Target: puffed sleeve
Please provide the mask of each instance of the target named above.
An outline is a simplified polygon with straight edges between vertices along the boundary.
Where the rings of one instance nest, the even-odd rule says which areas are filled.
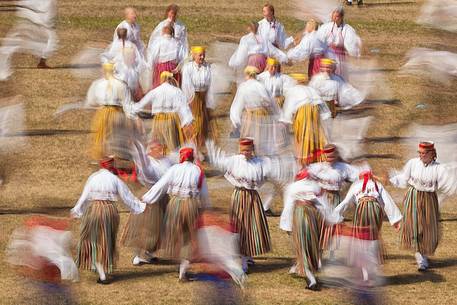
[[[185,95],[189,103],[193,100],[195,92],[195,89],[192,82],[192,62],[191,62],[184,64],[182,71],[182,81],[181,88]]]
[[[151,188],[147,193],[143,195],[142,200],[147,203],[150,204],[156,203],[163,195],[165,195],[168,189],[169,184],[173,177],[173,173],[174,171],[172,166],[165,174],[155,185],[151,187]]]
[[[457,162],[453,162],[448,164],[438,164],[438,190],[442,193],[447,196],[451,196],[457,194]]]
[[[220,148],[216,146],[215,142],[211,140],[207,140],[206,143],[207,151],[209,159],[209,162],[217,168],[224,171],[229,167],[230,159],[230,158],[226,156],[226,152],[225,152]]]
[[[244,36],[240,39],[240,42],[237,48],[231,57],[228,64],[230,68],[235,69],[241,69],[247,65],[248,59],[248,49],[247,38],[248,37]]]
[[[361,44],[361,40],[360,38],[352,27],[348,25],[345,25],[345,29],[344,44],[345,49],[348,53],[351,56],[356,57],[360,57]]]
[[[293,216],[293,212],[295,204],[294,187],[294,183],[293,183],[289,185],[288,185],[284,193],[283,199],[284,203],[284,207],[280,217],[280,229],[290,232],[292,231]]]
[[[194,119],[189,105],[185,95],[184,95],[181,90],[177,96],[175,101],[177,104],[177,108],[176,110],[178,114],[180,119],[181,127],[187,126],[188,125],[192,123]]]
[[[410,179],[411,173],[412,162],[414,162],[414,159],[408,161],[402,170],[403,171],[391,171],[390,176],[390,183],[396,187],[401,188],[406,188],[408,184],[408,180]]]
[[[350,204],[355,202],[355,198],[354,194],[355,182],[351,187],[346,195],[345,199],[335,208],[332,216],[338,223],[343,221],[344,219],[343,214],[344,212]]]
[[[85,107],[91,108],[92,107],[96,107],[100,106],[98,102],[97,101],[96,95],[97,85],[98,81],[94,81],[89,88],[89,89],[87,93],[85,104]]]
[[[243,82],[238,88],[231,106],[230,111],[230,119],[234,127],[237,128],[241,125],[241,121],[242,113],[244,109],[244,89],[243,89],[245,84]]]
[[[385,189],[378,181],[377,183],[378,187],[381,198],[383,202],[384,207],[384,211],[388,218],[391,225],[393,225],[402,219],[402,215],[401,212],[390,195]]]
[[[307,34],[307,35],[303,36],[299,44],[287,52],[287,56],[290,60],[297,61],[301,61],[306,59],[309,58],[312,52],[312,47],[310,38],[311,36]]]
[[[143,145],[138,140],[134,140],[133,144],[132,153],[133,161],[134,161],[139,181],[140,181],[142,185],[147,186],[153,185],[160,177],[158,174],[158,172],[150,160]]]
[[[274,46],[271,42],[267,41],[266,42],[268,49],[269,56],[275,58],[281,63],[287,63],[289,60],[287,54],[282,51]]]
[[[79,199],[75,205],[73,209],[71,209],[71,214],[78,218],[80,218],[83,214],[86,208],[88,202],[88,198],[90,191],[91,186],[90,186],[92,175],[91,175],[87,181],[84,188],[82,193]]]
[[[159,37],[160,37],[162,31],[163,25],[163,21],[156,26],[150,36],[150,38],[148,44],[148,51],[151,50],[154,44],[155,40]]]
[[[156,95],[156,91],[154,90],[153,90],[149,92],[138,102],[136,103],[130,103],[130,109],[127,111],[132,114],[136,114],[140,112],[143,108],[150,104],[154,99]]]
[[[278,35],[277,40],[278,46],[282,49],[287,49],[290,44],[293,43],[293,37],[287,37],[283,24],[279,23],[277,35]]]
[[[116,177],[117,179],[117,190],[118,194],[124,203],[130,210],[133,214],[139,214],[143,212],[146,206],[146,204],[135,197],[125,183],[120,179]]]

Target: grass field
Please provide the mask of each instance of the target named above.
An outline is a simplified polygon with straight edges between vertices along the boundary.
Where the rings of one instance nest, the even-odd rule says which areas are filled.
[[[35,70],[37,59],[27,55],[15,55],[13,61],[15,72],[8,81],[0,82],[0,99],[21,94],[26,110],[26,130],[72,130],[81,132],[28,137],[23,151],[0,156],[0,175],[5,179],[0,191],[0,304],[17,304],[24,291],[20,280],[4,260],[4,251],[12,231],[30,214],[41,213],[66,217],[76,201],[87,178],[94,169],[86,155],[90,134],[83,132],[89,129],[92,113],[75,111],[55,120],[53,113],[62,104],[83,100],[91,81],[75,78],[67,67],[74,55],[88,44],[109,44],[115,26],[122,20],[121,9],[128,4],[139,9],[143,40],[147,41],[150,32],[162,17],[167,3],[156,1],[132,1],[59,0],[57,27],[60,48],[48,63],[54,70]],[[413,3],[367,5],[361,8],[353,7],[347,9],[346,21],[355,27],[364,42],[363,54],[365,58],[376,59],[389,87],[382,96],[371,95],[371,99],[398,99],[401,103],[390,105],[378,104],[367,112],[375,118],[368,137],[402,136],[402,127],[413,121],[424,124],[456,122],[457,105],[455,99],[456,80],[445,86],[412,76],[400,76],[397,70],[404,62],[404,56],[411,47],[426,47],[457,52],[456,34],[423,27],[415,23],[421,2]],[[383,231],[389,258],[383,268],[386,280],[382,290],[390,304],[457,304],[457,223],[456,200],[451,198],[442,208],[442,239],[428,273],[417,273],[412,253],[398,250],[398,236],[385,221]],[[137,267],[131,266],[131,251],[120,247],[120,257],[115,282],[107,286],[95,285],[96,275],[81,271],[81,281],[72,287],[81,304],[189,304],[197,299],[201,283],[177,283],[177,266],[168,264]],[[278,228],[279,218],[269,218],[274,250],[266,256],[261,258],[249,276],[247,287],[243,293],[248,304],[349,304],[343,289],[325,288],[320,292],[307,291],[305,280],[291,277],[286,273],[292,262],[292,253],[288,236]],[[191,0],[177,2],[181,8],[181,18],[188,28],[190,43],[207,44],[216,40],[236,42],[243,33],[247,21],[260,19],[263,1],[221,1]],[[367,154],[396,154],[399,159],[370,159],[375,171],[383,172],[403,164],[404,147],[395,142],[383,142],[366,145]],[[214,205],[227,211],[231,190],[230,185],[218,176],[209,179],[210,196]],[[270,1],[275,5],[277,16],[284,24],[289,33],[295,33],[303,27],[304,21],[292,17],[293,9],[284,1]],[[14,12],[0,12],[0,31],[5,34],[15,21]],[[222,137],[228,137],[227,118],[219,121]],[[232,96],[227,96],[217,113],[227,112]],[[400,207],[403,191],[389,188]],[[279,212],[283,204],[278,195],[273,208]],[[291,71],[304,71],[304,64],[286,68]],[[138,197],[145,192],[143,188],[131,186]],[[73,221],[72,231],[77,238],[79,222]],[[126,221],[127,213],[121,213],[121,230]],[[426,104],[426,109],[416,108],[418,103]],[[368,4],[376,1],[364,1]]]

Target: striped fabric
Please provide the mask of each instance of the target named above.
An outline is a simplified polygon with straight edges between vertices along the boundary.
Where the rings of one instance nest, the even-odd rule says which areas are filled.
[[[318,105],[306,104],[300,107],[296,113],[293,125],[296,157],[302,166],[308,165],[309,163],[325,161],[324,159],[324,155],[320,155],[314,158],[309,158],[314,152],[314,151],[323,149],[326,142],[324,131],[321,125]]]
[[[307,268],[313,272],[317,271],[321,251],[319,248],[319,239],[321,230],[320,228],[322,220],[318,211],[312,203],[301,202],[296,204],[293,217],[292,232],[293,240],[296,257],[297,274],[300,276],[305,276],[305,268]]]
[[[314,55],[309,58],[308,71],[308,79],[311,80],[312,76],[319,73],[320,71],[320,61],[322,57],[322,55],[318,54],[316,55]]]
[[[179,148],[184,142],[184,136],[180,125],[180,121],[179,117],[177,113],[169,112],[171,113],[158,113],[154,114],[152,121],[151,140],[155,140],[165,144],[169,151],[173,151]]]
[[[177,68],[177,65],[175,61],[167,61],[169,62],[159,63],[155,64],[154,67],[152,85],[152,89],[154,89],[159,86],[160,86],[161,82],[160,76],[162,72],[166,71],[171,72]],[[174,77],[178,83],[178,84],[180,88],[181,82],[181,75],[182,74],[178,73],[173,75],[175,76]]]
[[[271,240],[267,220],[263,208],[260,196],[256,190],[250,190],[242,188],[236,188],[232,194],[230,212],[230,217],[236,232],[238,232],[240,236],[240,254],[247,256],[257,256],[269,252],[271,249]]]
[[[438,198],[435,192],[425,192],[416,190],[414,187],[410,187],[405,195],[404,204],[404,215],[402,223],[401,238],[401,246],[405,249],[411,249],[424,255],[433,255],[438,245],[440,236],[440,227],[439,222],[440,216],[439,209]]]
[[[195,237],[197,226],[197,222],[199,211],[199,200],[195,198],[183,198],[175,196],[171,196],[169,200],[165,214],[163,237],[161,248],[164,249],[164,256],[172,259],[187,258],[190,256],[190,242],[195,241]],[[184,249],[185,246],[189,249]]]
[[[339,248],[338,239],[334,238],[341,233],[341,224],[329,224],[325,222],[323,217],[321,223],[321,227],[320,246],[321,250],[327,250],[331,251],[335,250]],[[324,190],[324,195],[328,204],[330,204],[332,208],[335,208],[341,201],[340,193],[337,191],[332,191]]]
[[[117,260],[116,245],[116,239],[119,226],[120,217],[117,209],[113,202],[109,201],[95,201],[90,204],[82,218],[80,236],[80,240],[78,246],[78,256],[76,262],[79,268],[96,271],[95,263],[99,262],[107,273],[111,273]]]

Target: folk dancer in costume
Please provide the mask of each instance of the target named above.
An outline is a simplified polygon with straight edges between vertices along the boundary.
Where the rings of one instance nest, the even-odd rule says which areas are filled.
[[[341,201],[341,195],[340,193],[345,182],[352,182],[358,179],[358,170],[354,167],[342,161],[337,148],[334,144],[327,144],[321,151],[316,152],[320,154],[324,161],[311,164],[308,167],[308,171],[312,177],[316,180],[322,189],[325,202],[329,211],[332,211]],[[323,250],[328,250],[331,258],[333,258],[334,252],[338,247],[337,241],[334,237],[340,233],[340,226],[334,224],[330,222],[325,221],[322,223],[321,248]]]
[[[282,108],[284,101],[284,93],[286,89],[296,85],[296,81],[288,75],[281,73],[281,67],[280,62],[273,58],[268,58],[267,63],[266,70],[258,75],[257,79],[264,84],[271,97],[275,99],[279,107]]]
[[[178,81],[178,86],[181,82],[181,75],[177,69],[180,62],[185,58],[186,54],[183,52],[179,42],[173,35],[173,28],[170,24],[162,28],[162,34],[156,39],[155,39],[153,44],[149,44],[148,48],[147,63],[153,69],[152,76],[152,90],[161,84],[160,79],[161,73],[165,71],[171,72],[174,74],[174,78]]]
[[[187,98],[194,118],[194,130],[197,144],[200,151],[204,147],[206,139],[212,135],[212,138],[216,138],[214,133],[216,133],[215,126],[211,126],[210,121],[211,119],[210,114],[214,106],[214,97],[211,89],[212,87],[212,74],[211,65],[205,61],[205,48],[201,46],[195,46],[191,48],[193,60],[185,64],[184,65],[182,71],[182,89]]]
[[[248,66],[245,70],[246,81],[242,83],[238,86],[237,91],[230,109],[230,119],[234,129],[240,131],[240,138],[248,137],[253,138],[256,143],[256,152],[260,155],[272,155],[276,153],[278,147],[285,143],[285,134],[281,135],[277,121],[280,114],[279,108],[277,104],[270,95],[264,85],[256,79],[258,71],[255,67]]]
[[[247,271],[248,265],[248,261],[254,257],[271,251],[271,240],[267,220],[258,191],[267,178],[277,178],[281,169],[276,165],[275,160],[265,157],[259,157],[255,156],[254,142],[252,139],[242,138],[239,142],[239,154],[228,156],[211,141],[207,141],[207,149],[210,161],[216,168],[225,171],[225,177],[235,188],[232,194],[229,214],[236,231],[240,236],[240,252],[242,256],[243,269]]]
[[[154,253],[160,246],[160,236],[162,236],[164,216],[168,200],[168,196],[163,196],[158,203],[147,205],[144,212],[138,215],[130,213],[127,222],[122,234],[121,241],[122,245],[128,247],[133,248],[134,254],[133,265],[150,264],[155,260]],[[147,152],[143,145],[139,141],[135,141],[133,157],[138,178],[142,185],[150,188],[173,166],[174,161],[165,155],[166,147],[158,141],[152,141],[149,146]]]
[[[330,111],[317,92],[312,88],[300,84],[287,90],[285,96],[285,101],[282,114],[280,121],[284,123],[292,126],[294,137],[294,145],[297,162],[302,166],[323,160],[322,156],[316,156],[316,158],[310,158],[315,150],[322,150],[327,141],[323,125],[324,120],[330,118]],[[306,75],[296,74],[290,75],[295,78],[299,83],[306,79]]]
[[[91,152],[92,159],[98,160],[107,155],[117,153],[116,146],[116,141],[124,141],[127,139],[121,135],[128,133],[130,124],[125,112],[131,102],[131,94],[126,84],[114,77],[114,65],[111,63],[105,63],[103,66],[104,77],[93,82],[88,91],[86,101],[86,107],[95,107],[97,110],[92,122],[92,131],[95,133],[93,137],[93,146]]]
[[[284,27],[275,17],[275,11],[273,5],[269,4],[265,4],[262,10],[264,18],[258,22],[258,33],[264,40],[268,41],[277,48],[282,49],[288,49],[289,45],[293,43],[293,37],[287,37]]]
[[[116,28],[114,32],[113,39],[113,45],[120,40],[118,33],[118,29],[122,28],[127,30],[126,38],[124,40],[129,41],[135,45],[139,53],[144,57],[145,49],[144,43],[141,38],[141,28],[137,21],[137,12],[135,8],[131,7],[126,7],[124,10],[124,14],[125,18]]]
[[[263,38],[258,32],[258,23],[254,22],[250,22],[247,29],[249,33],[243,36],[240,40],[238,47],[232,55],[229,61],[229,67],[239,70],[243,70],[247,66],[252,66],[257,68],[259,73],[263,72],[266,66],[266,61],[267,57],[275,57],[279,62],[284,63],[288,62],[286,54],[271,44],[271,42]]]
[[[114,166],[114,158],[104,158],[100,163],[101,169],[90,176],[78,201],[75,206],[71,211],[71,215],[76,218],[82,218],[81,222],[80,239],[78,245],[78,256],[76,262],[79,268],[97,271],[99,275],[98,283],[106,284],[109,283],[106,277],[106,273],[112,273],[115,266],[117,258],[116,247],[116,241],[120,218],[115,202],[120,198],[133,213],[137,214],[141,213],[145,210],[146,204],[137,199],[131,192],[124,182],[116,176],[117,171]]]
[[[359,179],[352,184],[344,200],[335,208],[334,213],[340,223],[344,221],[343,213],[348,208],[351,203],[355,203],[355,210],[352,223],[352,229],[351,236],[353,241],[350,245],[350,249],[348,254],[349,264],[358,267],[362,270],[363,280],[368,281],[370,273],[376,275],[378,265],[384,262],[385,253],[381,237],[381,229],[384,215],[385,213],[391,225],[399,232],[402,216],[400,211],[387,191],[370,170],[364,170],[359,175]]]
[[[187,31],[185,25],[177,19],[179,10],[179,7],[175,4],[170,4],[166,9],[165,16],[166,14],[166,19],[160,22],[155,28],[151,34],[150,39],[148,45],[148,49],[152,49],[152,47],[156,42],[155,40],[159,38],[163,32],[163,28],[170,26],[173,30],[173,37],[179,42],[180,48],[180,52],[185,58],[189,52],[189,48],[187,35]]]
[[[163,195],[168,194],[169,198],[166,210],[164,222],[165,226],[163,234],[162,247],[165,251],[165,255],[173,259],[181,259],[179,275],[179,280],[185,280],[185,273],[190,263],[189,261],[191,254],[191,242],[195,240],[196,236],[197,222],[200,208],[205,208],[209,206],[208,190],[204,173],[201,168],[194,163],[194,152],[192,148],[185,147],[180,150],[180,163],[172,166],[160,180],[143,196],[143,200],[148,203],[157,204]]]
[[[151,112],[153,116],[152,121],[151,139],[165,144],[167,148],[171,151],[178,149],[184,142],[186,138],[190,140],[193,136],[192,128],[193,118],[191,110],[188,104],[187,99],[182,90],[177,87],[177,82],[172,73],[166,71],[161,73],[161,85],[146,94],[140,102],[131,105],[130,113],[135,114],[139,112],[147,105],[151,105]]]
[[[404,206],[403,219],[401,227],[401,244],[402,248],[414,250],[418,268],[419,271],[425,271],[429,267],[428,256],[433,255],[439,243],[440,231],[439,220],[440,216],[437,192],[447,193],[449,189],[455,189],[456,180],[454,175],[447,168],[446,164],[441,164],[436,161],[437,155],[435,147],[433,142],[421,142],[418,149],[419,157],[408,161],[401,172],[393,172],[389,180],[394,186],[403,188],[409,187],[404,199]]]
[[[325,203],[321,203],[321,188],[309,175],[305,167],[296,176],[295,182],[289,184],[284,193],[284,208],[280,220],[280,228],[292,235],[292,239],[295,252],[295,264],[288,273],[295,273],[302,277],[306,276],[309,282],[308,289],[317,290],[318,286],[314,273],[318,270],[321,254],[319,242],[321,233],[321,224],[327,212]]]
[[[315,20],[311,20],[306,23],[305,31],[299,43],[294,47],[287,51],[287,57],[292,61],[297,62],[302,61],[308,59],[308,79],[310,80],[315,74],[319,73],[320,69],[320,61],[324,56],[327,47],[319,38],[317,30],[317,23]]]
[[[347,55],[354,57],[359,57],[361,53],[361,40],[352,27],[344,22],[344,9],[341,7],[332,12],[332,21],[323,24],[318,30],[318,38],[327,45],[325,57],[335,60],[336,64],[336,73],[344,78],[348,77],[347,76],[344,69],[344,62]]]
[[[121,26],[117,31],[118,39],[111,44],[107,50],[101,55],[103,63],[112,62],[115,64],[115,76],[116,78],[125,82],[129,88],[132,96],[135,101],[141,100],[144,91],[141,87],[140,80],[140,75],[146,70],[147,66],[135,43],[128,40],[128,30]]]
[[[332,114],[332,118],[335,118],[337,114],[337,107],[344,109],[349,109],[363,102],[365,97],[361,92],[348,83],[340,76],[335,73],[336,66],[334,61],[326,58],[322,58],[320,68],[321,72],[313,76],[308,85],[316,89],[329,108]]]

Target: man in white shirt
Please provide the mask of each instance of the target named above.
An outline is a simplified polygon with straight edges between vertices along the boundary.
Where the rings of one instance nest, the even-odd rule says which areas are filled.
[[[276,19],[273,5],[266,3],[263,8],[263,14],[264,18],[258,22],[259,26],[258,31],[259,35],[267,41],[269,41],[276,47],[280,49],[287,49],[290,44],[292,44],[294,40],[293,37],[287,37],[285,31],[284,26]]]
[[[117,33],[118,28],[125,28],[127,31],[127,40],[135,44],[140,54],[144,56],[144,44],[141,38],[141,32],[140,34],[141,29],[137,22],[137,11],[132,7],[126,7],[124,10],[125,20],[120,23],[116,28],[113,38],[113,43],[119,40]]]

